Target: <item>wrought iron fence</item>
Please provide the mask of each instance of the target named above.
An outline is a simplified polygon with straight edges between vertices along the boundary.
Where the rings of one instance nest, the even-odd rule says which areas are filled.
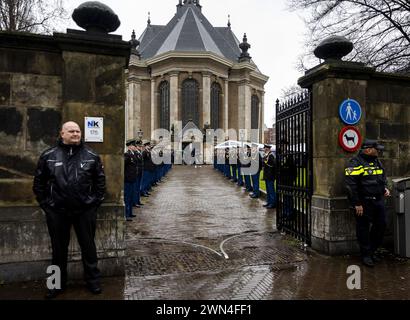
[[[276,105],[276,135],[277,155],[276,159],[277,163],[277,193],[278,197],[277,206],[277,225],[278,229],[286,232],[309,245],[311,245],[311,201],[313,193],[312,144],[312,124],[311,93],[307,91],[281,103],[278,99]]]

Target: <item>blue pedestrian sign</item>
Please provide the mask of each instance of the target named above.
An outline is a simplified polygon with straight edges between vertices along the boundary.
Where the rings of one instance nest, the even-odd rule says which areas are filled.
[[[355,125],[360,122],[362,115],[362,110],[360,105],[356,100],[350,99],[346,99],[341,105],[339,110],[340,116],[343,122],[348,125]]]

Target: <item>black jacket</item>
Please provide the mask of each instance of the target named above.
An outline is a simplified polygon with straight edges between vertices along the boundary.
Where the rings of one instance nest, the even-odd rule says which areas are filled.
[[[124,182],[127,183],[132,183],[136,182],[138,173],[137,172],[137,157],[132,151],[128,150],[124,155]]]
[[[264,180],[267,181],[274,181],[276,172],[275,173],[276,162],[275,158],[272,152],[271,152],[264,157]]]
[[[373,157],[369,157],[363,154],[360,154],[350,160],[345,170],[345,184],[347,193],[351,206],[356,206],[363,205],[363,201],[367,198],[375,198],[380,200],[384,196],[387,185],[387,181],[384,168],[378,159]]]
[[[156,167],[152,160],[152,158],[151,151],[149,151],[145,150],[143,153],[143,165],[144,171],[148,171],[153,172],[155,171]]]
[[[60,139],[56,146],[44,152],[40,157],[34,178],[33,191],[40,206],[57,210],[62,209],[67,209],[79,211],[85,210],[93,206],[99,206],[104,200],[106,189],[106,181],[102,162],[99,156],[93,151],[82,143],[78,146],[72,146],[64,145]]]

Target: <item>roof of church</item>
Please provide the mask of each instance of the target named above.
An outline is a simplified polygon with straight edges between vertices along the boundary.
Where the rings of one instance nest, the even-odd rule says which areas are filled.
[[[139,51],[143,59],[148,59],[166,52],[172,51],[195,52],[210,52],[236,62],[241,54],[239,46],[240,42],[229,27],[215,28],[211,24],[202,13],[199,1],[189,1],[182,2],[178,5],[178,9],[176,14],[166,26],[154,25],[149,24],[139,40],[140,42]]]

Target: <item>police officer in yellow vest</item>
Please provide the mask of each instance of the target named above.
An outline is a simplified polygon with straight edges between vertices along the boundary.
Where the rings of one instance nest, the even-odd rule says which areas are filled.
[[[387,187],[387,181],[384,168],[378,158],[380,151],[384,150],[384,147],[374,140],[365,140],[365,141],[359,154],[350,160],[345,172],[345,183],[350,204],[355,213],[357,221],[357,236],[361,251],[363,264],[369,267],[374,267],[375,262],[379,262],[380,258],[376,255],[376,251],[383,241],[386,225],[386,221],[384,197],[390,197],[390,192]]]

